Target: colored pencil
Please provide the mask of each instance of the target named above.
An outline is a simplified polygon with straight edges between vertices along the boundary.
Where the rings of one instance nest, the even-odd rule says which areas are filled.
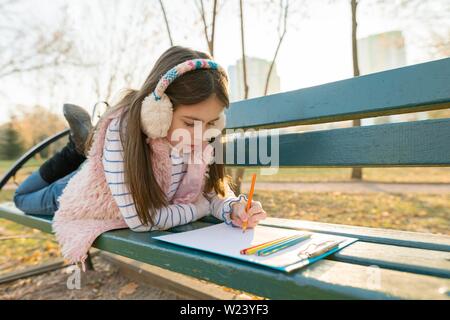
[[[250,209],[252,200],[252,196],[253,196],[256,179],[256,174],[253,174],[252,177],[252,181],[250,190],[248,199],[246,209],[246,213]],[[248,220],[244,221],[243,221],[242,225],[243,229],[243,234],[247,228]]]
[[[311,234],[305,234],[305,235],[289,240],[273,245],[263,249],[257,251],[255,255],[262,256],[266,256],[274,253],[286,248],[297,244],[311,237]]]
[[[297,237],[298,235],[294,235],[292,236],[288,236],[273,240],[263,243],[247,248],[241,250],[240,253],[249,255],[254,253],[258,250],[269,246],[273,244],[282,242],[283,241]]]

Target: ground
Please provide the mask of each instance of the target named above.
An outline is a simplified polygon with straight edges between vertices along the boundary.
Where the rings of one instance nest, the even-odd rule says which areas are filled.
[[[97,255],[93,260],[95,267],[95,271],[87,271],[81,275],[80,289],[69,289],[67,285],[68,279],[73,273],[70,266],[40,275],[3,284],[0,284],[0,299],[8,300],[11,299],[47,299],[51,300],[72,299],[84,299],[88,300],[95,299],[144,299],[148,300],[163,299],[183,299],[172,293],[163,291],[157,288],[140,283],[136,283],[121,275],[116,267]]]

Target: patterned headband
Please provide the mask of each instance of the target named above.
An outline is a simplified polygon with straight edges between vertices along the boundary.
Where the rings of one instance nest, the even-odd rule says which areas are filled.
[[[183,74],[189,71],[200,69],[211,69],[220,70],[225,73],[224,69],[214,61],[209,59],[191,59],[177,65],[166,72],[159,81],[153,93],[155,100],[160,100],[163,93],[172,82],[177,78]]]

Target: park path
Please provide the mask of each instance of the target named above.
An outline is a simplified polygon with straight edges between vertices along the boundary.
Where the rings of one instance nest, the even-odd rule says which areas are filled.
[[[257,182],[257,188],[263,190],[286,190],[300,192],[332,192],[355,193],[372,193],[376,192],[395,193],[450,193],[450,184],[442,183],[389,183],[367,182],[357,182],[349,181],[347,182]],[[242,182],[242,190],[249,190],[250,186],[250,182]]]
[[[450,184],[446,183],[388,183],[343,181],[344,182],[257,182],[257,188],[263,190],[286,190],[300,192],[331,192],[354,193],[372,193],[376,192],[395,193],[428,193],[441,194],[450,193]],[[250,186],[250,182],[242,182],[242,190],[249,190]],[[7,184],[4,188],[4,190],[12,190],[16,189],[16,185],[12,184]]]

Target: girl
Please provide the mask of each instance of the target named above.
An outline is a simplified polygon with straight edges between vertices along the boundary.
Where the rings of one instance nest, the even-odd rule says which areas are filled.
[[[200,219],[210,213],[232,227],[240,228],[243,221],[248,221],[248,227],[252,228],[267,216],[259,201],[252,201],[249,211],[245,212],[247,197],[243,194],[237,196],[231,191],[229,177],[225,176],[224,165],[212,162],[213,149],[209,142],[221,133],[225,125],[224,109],[229,107],[228,82],[225,70],[212,60],[211,55],[175,45],[163,53],[156,63],[140,90],[128,90],[120,101],[105,113],[92,131],[86,143],[87,158],[77,170],[46,186],[37,192],[52,195],[34,201],[34,212],[54,214],[53,229],[62,248],[63,255],[72,262],[85,261],[87,251],[97,236],[109,230],[127,227],[134,231],[164,230]],[[25,192],[27,180],[15,198],[16,206],[26,212],[31,208],[21,206],[24,197],[36,196],[35,191]]]

